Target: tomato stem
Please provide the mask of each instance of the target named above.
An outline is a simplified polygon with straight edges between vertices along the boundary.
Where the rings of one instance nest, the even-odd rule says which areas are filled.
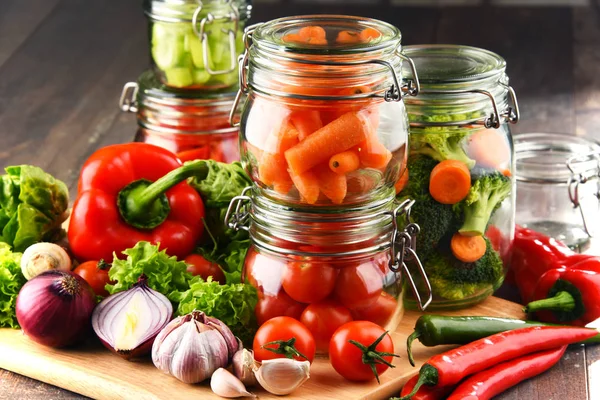
[[[378,383],[380,383],[379,375],[376,369],[376,364],[383,364],[391,368],[395,368],[395,366],[388,361],[382,358],[386,356],[393,357],[399,357],[401,356],[392,353],[382,352],[376,350],[377,345],[383,340],[386,335],[388,335],[388,331],[386,331],[372,343],[368,347],[354,340],[349,340],[348,342],[356,346],[363,352],[362,359],[363,364],[368,365],[371,369]]]
[[[100,259],[97,264],[97,269],[100,270],[105,270],[110,268],[111,267],[111,263],[106,262],[104,259]]]
[[[308,358],[297,350],[295,346],[296,338],[294,337],[286,341],[282,340],[278,340],[266,343],[260,347],[274,353],[283,355],[287,358],[293,359],[295,355],[295,357],[301,357],[308,361]],[[274,345],[279,346],[274,348],[265,346]]]

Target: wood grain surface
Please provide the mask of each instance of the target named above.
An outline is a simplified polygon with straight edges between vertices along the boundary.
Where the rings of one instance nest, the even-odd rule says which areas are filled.
[[[207,384],[189,385],[180,382],[156,369],[150,360],[135,362],[126,361],[111,353],[98,343],[84,347],[67,350],[53,349],[38,345],[31,341],[19,331],[8,329],[0,329],[0,367],[98,399],[109,400],[132,398],[139,399],[167,400],[187,399],[196,397],[204,399],[219,399],[210,389]],[[292,399],[332,400],[343,399],[382,399],[398,394],[404,382],[430,357],[446,350],[451,346],[425,347],[416,342],[413,349],[416,367],[411,367],[406,356],[406,338],[412,333],[415,322],[421,314],[407,310],[398,328],[392,335],[395,352],[402,357],[394,361],[395,368],[389,370],[381,376],[381,385],[374,381],[367,383],[354,383],[346,381],[334,371],[326,358],[318,358],[312,363],[310,380],[298,390],[285,398]],[[467,310],[444,313],[450,315],[473,315],[524,318],[521,305],[490,296],[486,301]],[[258,389],[254,392],[262,399],[280,398]]]
[[[146,28],[140,0],[0,0],[0,167],[22,163],[35,163],[69,184],[71,194],[75,193],[78,170],[88,155],[103,145],[132,140],[136,129],[134,116],[119,112],[117,101],[123,84],[136,78],[148,65]],[[339,13],[370,16],[395,24],[402,30],[404,44],[431,43],[456,43],[486,47],[506,57],[511,82],[519,97],[523,120],[513,128],[513,133],[537,131],[556,132],[600,138],[600,14],[597,0],[589,0],[586,7],[494,7],[491,0],[473,1],[482,5],[475,7],[399,7],[391,5],[402,1],[378,0],[366,6],[344,1],[303,4],[296,0],[255,0],[254,21],[262,21],[285,15],[320,13]],[[526,382],[499,396],[500,400],[540,399],[545,400],[575,400],[600,399],[600,347],[570,349],[559,365],[544,375]],[[0,369],[0,399],[77,399],[81,396]],[[510,288],[503,288],[503,295],[516,299]]]

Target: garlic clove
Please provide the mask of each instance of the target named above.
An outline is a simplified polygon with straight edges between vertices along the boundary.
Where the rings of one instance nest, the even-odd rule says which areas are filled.
[[[257,369],[259,365],[257,361],[255,361],[253,351],[245,349],[242,346],[234,355],[232,361],[232,369],[235,376],[242,381],[245,385],[249,386],[253,386],[257,384],[257,381],[253,370],[256,366]]]
[[[254,370],[255,375],[258,382],[266,391],[276,395],[286,395],[292,393],[308,380],[310,376],[310,362],[306,361],[298,361],[293,359],[281,358],[280,359],[264,360],[260,366],[256,366]]]
[[[230,398],[249,397],[256,398],[257,396],[247,391],[243,383],[236,377],[227,370],[223,368],[218,368],[212,375],[210,383],[211,388],[215,394],[225,398]]]

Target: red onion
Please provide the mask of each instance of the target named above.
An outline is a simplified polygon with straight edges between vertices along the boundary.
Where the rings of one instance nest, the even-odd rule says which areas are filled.
[[[170,321],[173,313],[173,307],[167,297],[147,286],[145,277],[141,277],[139,281],[129,290],[112,295],[103,300],[96,308],[92,316],[92,325],[96,334],[106,347],[127,359],[144,356],[150,352],[155,338],[159,333]]]
[[[90,327],[90,318],[96,303],[94,292],[87,282],[79,276],[69,272],[53,270],[42,273],[28,281],[20,290],[16,303],[16,314],[18,322],[26,335],[34,341],[47,346],[60,347],[71,345],[84,338]]]

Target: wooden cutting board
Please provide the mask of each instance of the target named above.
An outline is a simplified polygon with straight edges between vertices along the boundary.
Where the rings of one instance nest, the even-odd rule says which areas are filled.
[[[151,361],[129,362],[111,353],[100,345],[68,350],[58,350],[44,347],[31,341],[18,330],[0,329],[0,368],[17,373],[97,399],[191,399],[220,399],[210,391],[208,384],[188,385],[162,373],[154,367]],[[325,358],[315,360],[311,368],[309,381],[286,399],[318,399],[322,400],[355,399],[386,399],[393,395],[397,395],[405,381],[431,356],[446,350],[449,346],[427,348],[415,341],[414,352],[417,367],[411,367],[406,358],[406,338],[412,331],[419,313],[407,311],[397,331],[392,334],[396,353],[403,357],[394,361],[396,368],[389,370],[381,376],[381,386],[374,382],[359,384],[346,381],[336,373]],[[495,297],[491,297],[482,303],[470,309],[454,312],[439,313],[446,315],[473,315],[523,318],[522,306]],[[254,390],[260,399],[273,399],[281,397],[271,395],[261,390]]]

